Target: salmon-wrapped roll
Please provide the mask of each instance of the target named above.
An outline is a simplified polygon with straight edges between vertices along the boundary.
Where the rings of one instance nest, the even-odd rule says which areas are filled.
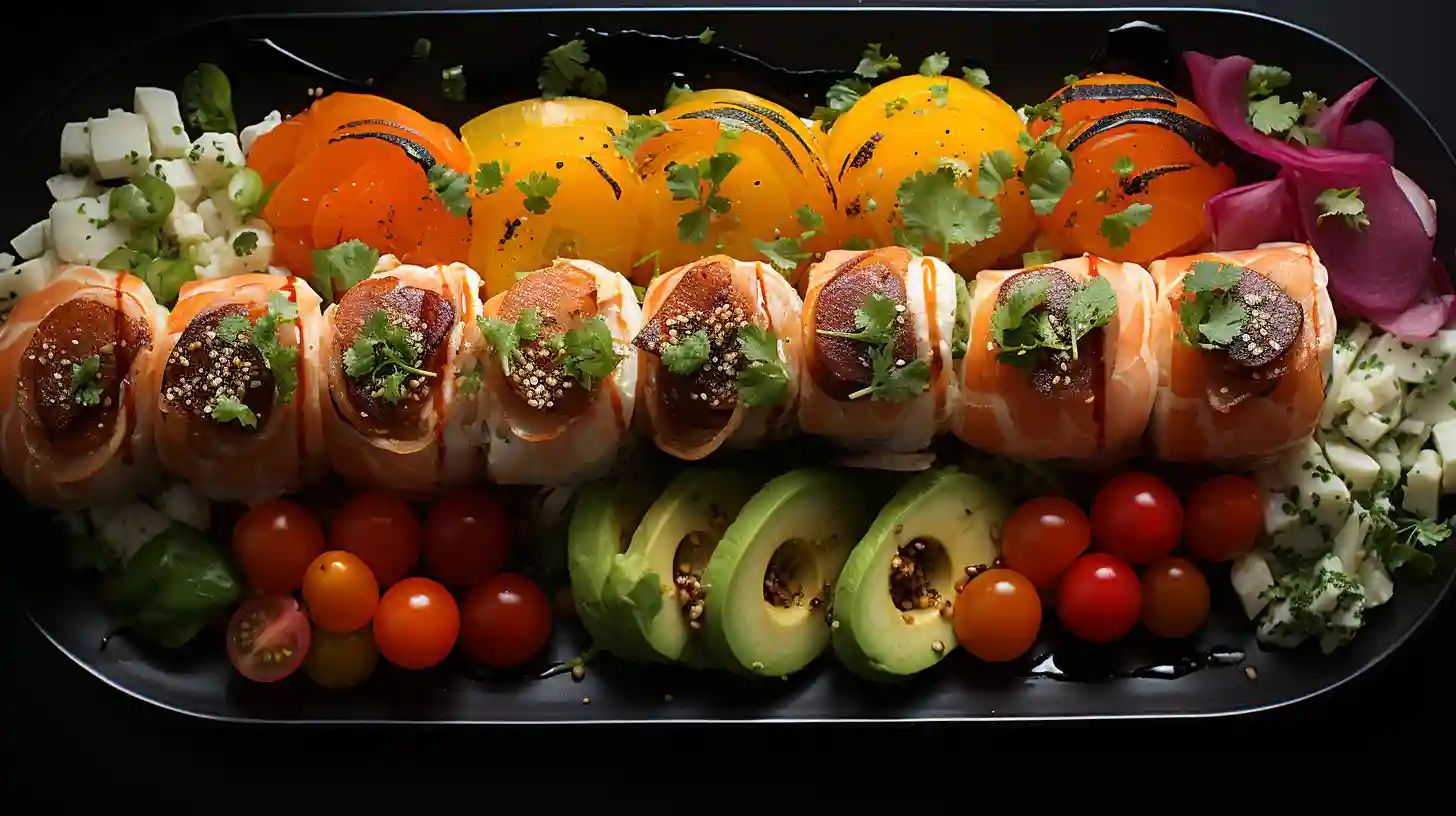
[[[951,344],[959,303],[955,273],[938,258],[913,256],[907,248],[891,247],[861,252],[834,250],[810,270],[802,316],[804,371],[800,387],[798,418],[803,432],[829,437],[850,449],[890,453],[913,453],[926,448],[952,415],[955,397]]]
[[[658,448],[683,460],[699,460],[721,447],[747,447],[779,434],[792,424],[798,385],[801,299],[786,278],[763,263],[743,262],[718,254],[678,268],[654,280],[645,297],[644,324],[634,343],[642,352],[639,391],[645,409],[640,415]]]
[[[986,270],[976,275],[968,347],[962,370],[962,408],[954,431],[964,442],[995,454],[1024,459],[1069,459],[1093,462],[1114,460],[1134,452],[1148,421],[1157,381],[1157,364],[1152,352],[1153,282],[1143,267],[1085,255],[1046,266],[1014,271]]]
[[[426,267],[401,265],[393,255],[382,256],[373,275],[354,286],[324,313],[324,339],[321,360],[327,371],[329,398],[324,414],[325,441],[332,467],[348,480],[361,486],[426,495],[470,480],[479,465],[477,393],[479,389],[481,343],[476,322],[481,310],[478,275],[463,263]]]
[[[279,275],[247,274],[184,284],[158,344],[149,387],[157,396],[156,443],[162,467],[208,498],[220,501],[256,502],[302,489],[327,469],[320,400],[324,385],[321,364],[322,327],[321,298],[300,278]]]
[[[1327,272],[1312,247],[1300,244],[1271,244],[1252,250],[1206,254],[1155,261],[1150,269],[1159,291],[1155,309],[1154,351],[1159,364],[1159,383],[1152,421],[1152,438],[1157,457],[1171,461],[1251,464],[1305,441],[1314,432],[1324,401],[1324,384],[1331,365],[1336,322],[1327,289]]]
[[[573,483],[600,476],[615,460],[634,411],[638,360],[628,344],[641,325],[641,311],[628,279],[590,261],[558,259],[551,267],[532,272],[486,303],[479,327],[492,357],[485,360],[484,417],[488,433],[487,467],[492,480],[504,484],[552,485]]]
[[[11,483],[31,502],[60,509],[73,509],[127,499],[154,484],[159,476],[153,442],[153,391],[145,386],[157,338],[163,335],[167,314],[141,279],[128,274],[75,266],[60,269],[48,285],[18,301],[0,332],[0,464]]]

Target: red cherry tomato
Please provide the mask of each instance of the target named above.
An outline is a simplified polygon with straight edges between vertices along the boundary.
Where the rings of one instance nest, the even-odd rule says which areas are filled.
[[[1263,498],[1259,487],[1247,477],[1236,475],[1223,475],[1203,483],[1189,496],[1184,519],[1184,544],[1189,555],[1206,561],[1219,562],[1231,560],[1253,549],[1263,526]]]
[[[237,609],[231,618],[226,632],[228,658],[236,670],[246,678],[258,682],[272,682],[291,675],[304,661],[310,647],[311,629],[307,619],[293,598],[286,595],[266,595],[248,600]]]
[[[326,549],[323,531],[313,514],[299,504],[284,499],[258,504],[240,517],[234,527],[232,544],[247,582],[255,589],[264,593],[290,594],[300,589],[307,566]]]
[[[1194,564],[1179,557],[1166,557],[1149,566],[1144,572],[1142,580],[1142,618],[1145,626],[1155,635],[1165,638],[1180,638],[1188,636],[1203,626],[1209,614],[1210,592],[1206,579]]]
[[[1127,634],[1138,622],[1142,602],[1140,585],[1133,568],[1122,559],[1107,554],[1091,553],[1080,557],[1060,578],[1057,589],[1057,613],[1062,626],[1072,634],[1084,640],[1099,643],[1115,641]]]
[[[507,668],[521,665],[539,653],[549,638],[552,626],[551,608],[548,599],[535,583],[524,577],[512,574],[496,574],[474,587],[466,596],[462,605],[461,641],[469,655],[477,662],[493,668]]]
[[[374,492],[359,494],[341,508],[334,517],[330,532],[330,548],[354,553],[368,566],[381,586],[387,587],[407,576],[418,562],[421,549],[421,525],[409,504],[399,497],[385,493]]]
[[[389,589],[381,600],[374,621],[375,643],[381,655],[394,664],[409,669],[424,669],[438,664],[448,656],[456,641],[461,625],[460,611],[453,597],[441,584],[426,578],[410,577],[399,582]]]
[[[1091,529],[1087,516],[1071,501],[1058,497],[1040,497],[1022,504],[1008,519],[1003,529],[1002,548],[1003,565],[1025,576],[1039,590],[1054,587],[1057,577],[1090,547]]]
[[[509,520],[500,500],[483,490],[465,489],[445,496],[431,508],[424,526],[424,560],[430,573],[446,585],[471,586],[502,569],[509,554],[511,533]]]
[[[1032,647],[1038,634],[1042,617],[1041,604],[1036,589],[1028,578],[1010,569],[992,569],[978,575],[962,588],[953,606],[955,631],[959,642],[968,652],[987,662],[1007,662],[1020,657]]]
[[[307,569],[303,584],[303,597],[308,606],[310,616],[318,627],[328,631],[341,633],[354,631],[368,624],[373,617],[380,601],[378,584],[368,566],[354,554],[335,550],[320,555]]]
[[[1148,474],[1129,472],[1117,476],[1105,483],[1093,501],[1091,520],[1093,539],[1099,549],[1135,564],[1147,564],[1174,550],[1182,535],[1183,513],[1176,494],[1162,481]]]

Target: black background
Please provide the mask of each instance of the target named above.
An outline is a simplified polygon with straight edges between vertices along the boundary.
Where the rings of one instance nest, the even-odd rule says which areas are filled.
[[[816,800],[891,798],[902,804],[949,794],[974,807],[963,795],[987,787],[1028,794],[1039,790],[989,772],[995,763],[1030,774],[1029,785],[1063,782],[1078,770],[1109,766],[1099,785],[1057,787],[1063,794],[1107,798],[1135,808],[1171,805],[1153,787],[1174,783],[1180,798],[1257,808],[1276,789],[1302,798],[1326,792],[1349,797],[1424,788],[1441,797],[1442,777],[1425,777],[1423,766],[1441,762],[1453,717],[1446,649],[1456,636],[1456,610],[1449,606],[1415,643],[1367,677],[1314,702],[1271,714],[1187,722],[1082,723],[1049,728],[912,726],[894,729],[721,727],[713,730],[530,729],[476,728],[315,730],[214,725],[155,709],[99,683],[43,640],[6,592],[0,600],[0,659],[7,682],[0,686],[0,745],[5,754],[2,794],[28,814],[45,802],[68,813],[80,798],[105,797],[116,807],[155,809],[177,800],[205,812],[289,810],[304,793],[341,805],[344,798],[404,788],[412,809],[474,807],[590,808],[604,798],[628,797],[639,811],[693,808],[742,786],[809,784],[818,791],[813,801],[779,791],[752,794],[762,806],[803,808]],[[31,22],[10,25],[1,121],[16,124],[105,56],[109,44],[197,18],[251,12],[417,7],[406,0],[219,4],[196,0],[99,8],[53,3],[30,9]],[[1456,116],[1446,55],[1452,12],[1445,0],[1243,0],[1223,3],[1163,2],[1157,6],[1217,6],[1266,12],[1319,31],[1356,52],[1402,91],[1434,122],[1448,143],[1456,143]],[[1031,1],[997,6],[1064,7],[1111,4]],[[417,4],[435,8],[537,4],[456,2]],[[0,532],[0,550],[37,545]],[[875,762],[873,771],[858,776],[852,765]],[[514,792],[530,798],[511,806]],[[378,798],[366,813],[386,807]]]

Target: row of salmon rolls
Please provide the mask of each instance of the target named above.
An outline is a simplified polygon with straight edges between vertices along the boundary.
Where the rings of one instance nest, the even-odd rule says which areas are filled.
[[[486,300],[476,272],[461,264],[420,268],[384,255],[374,273],[327,307],[303,279],[286,275],[250,275],[189,283],[169,313],[135,276],[78,266],[61,269],[49,286],[18,303],[0,334],[0,462],[8,479],[35,503],[67,509],[125,499],[170,474],[215,500],[251,502],[303,489],[333,471],[358,486],[424,494],[487,476],[498,483],[550,485],[592,479],[610,470],[635,430],[678,459],[698,460],[721,449],[761,447],[800,433],[828,437],[849,450],[872,454],[915,454],[947,430],[975,447],[1014,458],[1113,462],[1145,446],[1164,460],[1222,462],[1266,458],[1308,437],[1318,420],[1335,329],[1323,268],[1311,247],[1289,244],[1154,262],[1149,269],[1087,256],[1023,270],[982,272],[967,283],[940,260],[898,248],[830,252],[809,271],[803,294],[768,265],[712,255],[653,279],[641,302],[626,278],[593,262],[561,259]],[[1178,341],[1184,278],[1198,261],[1214,261],[1238,272],[1229,292],[1244,300],[1253,319],[1226,349]],[[1100,277],[1113,295],[1111,312],[1075,344],[1018,361],[1008,339],[1005,305],[1032,286],[1040,296],[1021,310],[1050,331],[1075,319],[1068,302]]]

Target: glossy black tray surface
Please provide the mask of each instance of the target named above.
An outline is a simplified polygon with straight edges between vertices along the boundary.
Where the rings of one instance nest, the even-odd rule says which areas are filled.
[[[130,104],[134,85],[178,87],[198,61],[216,62],[231,76],[239,124],[256,121],[273,108],[292,114],[309,105],[308,88],[361,91],[372,88],[453,126],[496,104],[532,95],[541,54],[564,39],[586,35],[611,85],[607,99],[636,112],[659,106],[669,83],[743,88],[807,114],[833,80],[849,73],[866,42],[881,42],[911,67],[932,51],[948,51],[954,65],[979,65],[990,72],[994,90],[1014,106],[1042,100],[1070,73],[1127,68],[1188,91],[1177,53],[1188,48],[1221,56],[1239,52],[1290,69],[1299,85],[1331,98],[1374,73],[1356,55],[1306,30],[1248,13],[1187,10],[830,9],[509,11],[237,18],[160,36],[116,55],[58,98],[13,139],[12,185],[0,204],[0,226],[18,233],[50,205],[43,182],[52,170],[61,124]],[[316,688],[300,675],[272,685],[253,685],[230,670],[218,636],[204,636],[180,652],[164,652],[119,635],[101,645],[109,626],[95,576],[66,572],[42,555],[16,563],[21,601],[40,630],[78,664],[118,689],[161,706],[200,717],[267,722],[604,722],[974,720],[1203,716],[1260,710],[1321,694],[1372,668],[1411,637],[1449,593],[1456,560],[1449,549],[1438,555],[1441,570],[1428,580],[1401,580],[1395,600],[1376,611],[1352,645],[1329,657],[1310,647],[1294,652],[1263,651],[1228,590],[1226,570],[1209,574],[1216,596],[1211,624],[1188,643],[1157,646],[1135,640],[1113,649],[1090,649],[1047,639],[1025,665],[998,673],[960,652],[920,676],[892,685],[869,684],[837,666],[829,655],[787,680],[761,680],[596,658],[581,683],[564,674],[540,680],[534,674],[578,654],[586,643],[573,623],[560,623],[547,656],[523,677],[479,675],[456,656],[432,671],[408,672],[384,665],[360,687],[341,693]],[[1389,85],[1381,82],[1359,107],[1356,118],[1377,118],[1395,135],[1398,165],[1440,202],[1456,202],[1456,162],[1424,117]],[[0,502],[22,542],[48,536],[42,517],[1,486]],[[452,103],[439,94],[439,67],[464,63],[470,100]],[[428,63],[410,58],[419,36],[434,43]],[[716,30],[717,49],[693,48],[705,25]],[[1450,258],[1452,231],[1446,231],[1439,250]]]

